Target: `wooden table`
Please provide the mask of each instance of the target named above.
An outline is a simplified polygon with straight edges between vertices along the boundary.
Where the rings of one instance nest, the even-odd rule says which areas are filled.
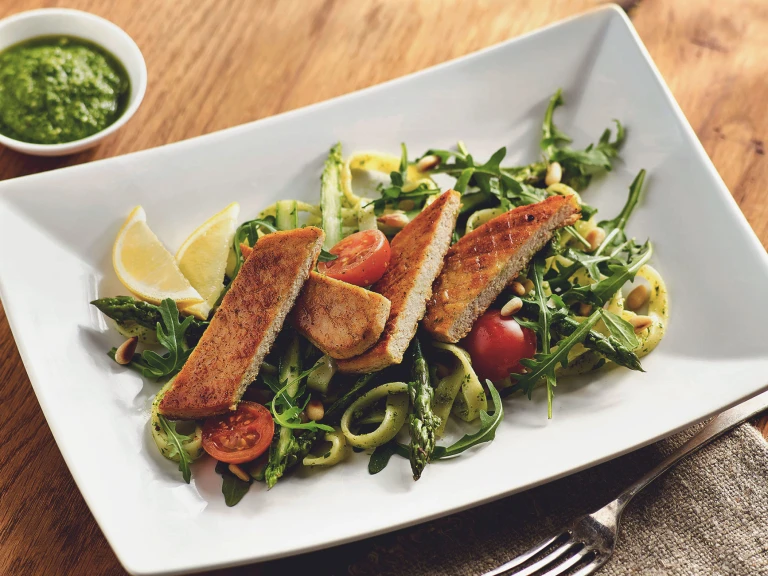
[[[4,0],[0,5],[0,17],[31,8],[54,6],[79,8],[104,16],[125,29],[142,48],[150,72],[146,99],[133,120],[112,139],[93,150],[63,159],[39,159],[0,149],[0,178],[10,178],[157,146],[244,123],[385,81],[499,42],[599,4],[593,0],[131,0],[50,0]],[[764,142],[768,132],[768,42],[768,4],[763,0],[648,0],[624,2],[641,36],[714,163],[764,245],[768,245],[768,202],[765,198],[768,170]],[[0,574],[97,575],[124,573],[78,492],[56,446],[34,396],[0,304],[0,424],[4,444],[0,453]],[[225,575],[281,572],[279,564],[218,572]]]

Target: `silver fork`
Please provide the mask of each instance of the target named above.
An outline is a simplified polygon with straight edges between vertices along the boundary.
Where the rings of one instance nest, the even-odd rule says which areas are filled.
[[[729,430],[768,408],[768,392],[764,392],[720,414],[708,423],[694,436],[620,494],[617,498],[593,513],[576,519],[570,526],[561,533],[544,541],[516,558],[489,572],[483,576],[557,576],[572,571],[570,576],[586,576],[595,572],[608,561],[616,545],[622,512],[633,497],[654,480],[684,458]]]

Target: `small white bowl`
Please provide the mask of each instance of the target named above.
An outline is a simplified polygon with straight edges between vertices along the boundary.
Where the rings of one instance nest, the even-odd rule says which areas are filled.
[[[71,36],[87,40],[105,49],[119,60],[125,68],[130,81],[130,95],[125,111],[115,122],[104,129],[86,138],[59,144],[36,144],[19,141],[0,134],[0,144],[19,152],[41,156],[59,156],[75,153],[94,146],[116,131],[130,119],[139,106],[145,94],[147,82],[147,69],[142,53],[129,35],[112,22],[92,14],[77,10],[52,8],[27,11],[0,20],[0,51],[18,43],[40,36]]]

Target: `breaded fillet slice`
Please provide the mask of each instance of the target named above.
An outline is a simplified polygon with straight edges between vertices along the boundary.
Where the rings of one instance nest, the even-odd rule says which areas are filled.
[[[159,405],[159,413],[172,418],[203,418],[235,409],[248,384],[254,380],[288,313],[293,306],[319,255],[325,235],[319,228],[307,227],[299,229],[269,234],[259,240],[245,261],[199,342]]]
[[[373,346],[381,336],[390,313],[391,303],[387,298],[379,294],[351,284],[312,272],[304,286],[291,314],[291,322],[296,329],[322,351],[335,359],[345,359],[361,354]]]
[[[554,230],[572,224],[580,218],[580,207],[575,196],[563,196],[555,195],[535,204],[518,207],[491,220],[466,235],[450,248],[446,256],[443,270],[434,283],[431,297],[422,326],[440,341],[455,343],[468,334],[476,320],[498,296],[510,280],[517,276],[530,260],[552,237]]]
[[[392,256],[390,265],[382,278],[373,286],[373,290],[391,300],[391,310],[383,333],[378,342],[364,354],[337,363],[341,372],[367,373],[379,370],[402,361],[405,352],[417,329],[418,323],[425,313],[427,301],[431,294],[431,286],[443,266],[443,258],[448,250],[460,207],[460,194],[450,189],[441,195],[397,234],[391,243]]]
[[[390,312],[391,302],[382,295],[365,289],[312,271],[295,304],[289,319],[294,327],[298,330],[319,349],[335,359],[345,359],[361,354],[376,343],[383,331]],[[247,259],[252,250],[247,244],[240,244],[242,256]]]

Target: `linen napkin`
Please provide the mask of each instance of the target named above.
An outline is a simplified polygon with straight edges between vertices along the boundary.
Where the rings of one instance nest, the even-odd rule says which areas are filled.
[[[617,548],[608,564],[599,572],[603,576],[716,576],[768,574],[768,444],[754,427],[747,423],[689,457],[640,493],[629,505],[624,515]],[[700,425],[672,437],[604,464],[516,495],[435,521],[344,546],[260,565],[258,574],[331,574],[360,576],[377,575],[438,575],[473,576],[491,569],[521,553],[545,537],[558,533],[571,519],[600,507],[698,430]]]

